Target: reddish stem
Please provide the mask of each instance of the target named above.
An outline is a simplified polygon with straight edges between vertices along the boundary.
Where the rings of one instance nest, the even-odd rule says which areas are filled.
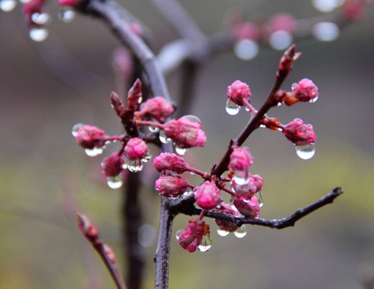
[[[135,121],[135,123],[137,126],[151,126],[156,127],[163,130],[164,129],[164,125],[161,124],[156,122],[148,121],[144,121],[139,120]]]

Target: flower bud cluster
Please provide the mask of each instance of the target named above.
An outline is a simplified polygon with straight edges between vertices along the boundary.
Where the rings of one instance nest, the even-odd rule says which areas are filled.
[[[234,103],[239,106],[243,106],[250,102],[252,95],[249,87],[246,83],[239,81],[241,80],[237,80],[234,82],[229,86],[228,85],[227,94],[228,99],[232,101]]]
[[[309,124],[304,124],[302,120],[298,118],[296,118],[285,126],[283,128],[283,133],[286,138],[297,146],[299,146],[316,143],[317,137],[313,129],[313,126]]]

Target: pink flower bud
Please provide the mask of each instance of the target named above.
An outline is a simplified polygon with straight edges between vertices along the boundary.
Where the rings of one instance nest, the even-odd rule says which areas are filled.
[[[174,108],[167,100],[160,96],[158,96],[153,98],[149,99],[141,105],[140,110],[138,113],[141,116],[146,116],[154,118],[159,121],[161,122],[165,122],[167,118],[171,116],[174,112]]]
[[[117,93],[113,92],[112,91],[110,95],[111,101],[111,105],[114,110],[119,117],[123,117],[125,113],[125,109],[126,110]]]
[[[298,59],[301,55],[301,53],[297,53],[296,50],[296,46],[293,44],[285,51],[280,61],[278,69],[278,75],[288,74],[292,69],[292,65],[294,61]]]
[[[191,186],[186,179],[179,176],[161,176],[160,178],[156,180],[155,185],[156,190],[158,190],[161,196],[162,195],[168,197],[176,197],[182,194],[187,190],[192,187]]]
[[[221,203],[214,211],[218,213],[230,215],[235,216],[240,216],[240,213],[232,208],[231,205],[223,203]],[[233,232],[237,230],[239,228],[233,223],[229,222],[219,219],[215,219],[215,221],[217,225],[221,230],[229,232]]]
[[[101,165],[102,167],[102,173],[107,177],[113,177],[117,176],[122,172],[123,168],[124,160],[122,156],[117,153],[114,153],[104,159]]]
[[[107,136],[105,132],[101,129],[97,127],[88,125],[83,125],[78,131],[76,136],[76,140],[79,144],[81,146],[86,149],[90,149],[99,148],[104,147]]]
[[[247,180],[249,176],[249,170],[250,166],[254,163],[254,158],[252,157],[248,148],[243,148],[237,147],[239,148],[234,148],[234,149],[230,156],[230,161],[229,165],[232,170],[234,171],[235,175],[242,179]]]
[[[259,215],[260,209],[260,205],[258,199],[254,196],[249,200],[239,197],[235,198],[234,203],[235,206],[242,215],[247,216],[245,217],[255,218]]]
[[[65,6],[73,7],[78,5],[80,1],[81,0],[57,0],[60,5]]]
[[[220,191],[216,185],[215,182],[211,181],[206,181],[201,185],[200,185],[196,191],[195,190],[194,196],[197,203],[202,209],[209,210],[214,208],[222,202],[222,199],[220,195]]]
[[[314,131],[313,130],[313,126],[309,124],[304,124],[302,120],[297,118],[288,124],[283,128],[283,133],[287,139],[293,143],[297,146],[305,145],[308,144],[315,143],[317,139],[317,137]]]
[[[127,143],[124,150],[125,152],[126,157],[130,160],[142,159],[142,158],[146,157],[147,153],[148,153],[149,149],[147,145],[142,139],[138,138],[131,138]]]
[[[257,25],[256,25],[252,23],[247,22],[243,23],[240,23],[235,26],[233,30],[233,33],[235,40],[240,40],[249,39],[257,41],[260,37],[260,31]]]
[[[106,244],[103,245],[104,251],[109,260],[114,264],[116,264],[116,258],[114,253],[112,249]]]
[[[364,0],[346,0],[343,6],[343,11],[348,20],[353,21],[357,21],[361,19],[363,11],[364,5],[370,1]]]
[[[227,92],[227,96],[231,101],[240,106],[241,106],[245,105],[243,101],[244,99],[248,101],[249,103],[252,96],[249,86],[245,83],[238,80],[234,81],[230,86],[228,86]]]
[[[99,236],[98,231],[93,225],[89,219],[88,218],[88,217],[83,214],[79,213],[77,213],[77,223],[78,227],[84,236],[88,239],[92,241],[96,240],[98,237]]]
[[[127,102],[129,111],[130,110],[135,111],[138,107],[142,100],[142,84],[140,80],[138,78],[130,89],[128,93],[128,100]]]
[[[201,128],[201,123],[192,121],[186,117],[182,117],[177,120],[172,120],[164,125],[165,135],[170,138],[175,142],[177,146],[181,148],[202,147],[205,145],[206,139],[205,132]]]
[[[181,246],[181,247],[189,252],[195,252],[199,245],[201,244],[203,236],[210,234],[210,230],[209,225],[204,222],[204,221],[196,219],[191,219],[186,227],[182,230],[178,231],[177,236],[178,242]]]
[[[309,101],[313,101],[317,99],[319,95],[318,91],[318,87],[309,79],[305,78],[300,81],[295,85],[292,88],[292,92],[299,101],[305,102]]]
[[[183,158],[173,153],[161,153],[159,156],[154,159],[153,163],[156,170],[160,172],[164,170],[170,170],[179,174],[182,174],[185,170],[187,164]]]
[[[263,184],[263,180],[261,176],[257,175],[250,175],[248,183],[244,184],[245,185],[240,185],[233,181],[233,187],[236,193],[236,195],[246,199],[251,199],[254,195],[262,190]]]

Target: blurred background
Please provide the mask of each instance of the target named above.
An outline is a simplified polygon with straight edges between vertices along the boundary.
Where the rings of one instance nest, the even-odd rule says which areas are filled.
[[[78,122],[99,126],[111,134],[121,133],[121,127],[109,104],[109,92],[124,89],[112,70],[112,56],[119,43],[100,21],[79,15],[69,24],[57,20],[58,6],[51,2],[47,9],[54,19],[49,28],[50,36],[42,43],[30,41],[19,4],[11,13],[0,13],[0,128],[2,141],[0,155],[0,288],[115,288],[102,262],[76,228],[75,211],[86,213],[98,227],[104,240],[113,248],[124,271],[120,213],[123,191],[109,189],[100,174],[101,157],[89,158],[71,136],[71,127]],[[346,28],[335,42],[320,42],[314,39],[295,41],[303,56],[296,63],[283,88],[288,90],[292,83],[308,77],[319,86],[320,97],[317,103],[275,108],[269,114],[286,123],[297,117],[313,125],[318,136],[316,155],[309,162],[299,159],[292,144],[279,133],[260,129],[246,142],[257,161],[251,170],[264,178],[264,205],[260,216],[264,218],[281,218],[325,195],[336,186],[342,186],[346,192],[336,202],[299,221],[295,227],[278,231],[260,227],[247,226],[248,234],[244,239],[217,236],[215,224],[211,219],[213,247],[209,252],[188,254],[173,239],[170,264],[170,288],[282,288],[360,289],[362,276],[374,274],[374,149],[373,111],[374,47],[374,8],[369,7],[361,21]],[[229,138],[236,137],[249,118],[244,109],[236,117],[225,113],[226,89],[236,78],[248,83],[253,93],[252,102],[258,109],[271,88],[281,52],[268,48],[261,48],[258,56],[249,61],[239,60],[232,51],[211,58],[199,71],[195,99],[190,113],[200,117],[208,139],[206,148],[190,150],[186,156],[189,163],[208,171],[225,151]],[[220,31],[227,11],[233,8],[242,10],[248,20],[266,18],[280,12],[292,13],[297,19],[321,15],[309,1],[232,0],[208,1],[189,0],[182,3],[207,35]],[[147,176],[141,196],[144,207],[146,225],[141,236],[148,257],[144,288],[153,288],[154,270],[152,259],[156,247],[155,235],[158,224],[158,196]],[[178,36],[149,1],[128,1],[119,2],[152,29],[155,52]],[[178,99],[181,73],[177,72],[167,79],[173,98]],[[187,224],[188,217],[178,216],[174,224],[174,232]],[[148,163],[142,176],[152,175],[152,166]],[[191,179],[198,185],[199,179]]]

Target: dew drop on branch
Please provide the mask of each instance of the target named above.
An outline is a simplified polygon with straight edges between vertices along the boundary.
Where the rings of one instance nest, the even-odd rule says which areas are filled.
[[[16,7],[17,3],[16,1],[12,0],[1,0],[0,3],[0,9],[4,12],[9,12],[11,11]]]
[[[312,158],[315,154],[315,144],[313,143],[304,145],[296,146],[295,145],[297,155],[302,159],[304,160],[308,160]]]
[[[99,148],[95,147],[92,149],[85,149],[85,152],[88,156],[93,157],[97,156],[103,153],[104,149],[105,148]]]
[[[122,179],[120,175],[112,177],[108,177],[107,179],[107,182],[108,186],[112,189],[116,189],[120,188],[123,184],[123,183]]]
[[[140,172],[143,168],[143,164],[141,160],[139,159],[135,159],[137,160],[130,160],[128,163],[128,168],[131,172],[135,173]]]
[[[159,134],[159,138],[161,142],[165,144],[171,141],[171,139],[166,137],[165,132],[164,130],[161,130]]]
[[[47,29],[45,28],[32,28],[31,30],[30,28],[29,35],[30,37],[33,41],[40,42],[44,41],[48,36],[49,33]]]
[[[236,104],[229,99],[228,99],[226,103],[226,112],[230,115],[237,115],[239,112],[241,107]]]
[[[261,191],[255,194],[255,195],[258,200],[260,208],[262,208],[264,204],[264,201],[262,192]]]
[[[151,153],[148,151],[145,157],[141,159],[142,162],[147,163],[152,157]]]
[[[229,235],[230,232],[223,230],[222,231],[219,227],[217,230],[217,233],[218,235],[223,237]]]
[[[246,236],[247,232],[246,226],[244,225],[243,225],[237,229],[234,233],[234,235],[238,238],[242,238]]]
[[[204,235],[200,244],[198,247],[199,251],[202,252],[206,252],[210,250],[212,246],[212,242],[210,238],[210,234],[205,234],[207,235]]]
[[[75,124],[72,129],[72,134],[75,138],[76,137],[80,128],[84,126],[84,124],[80,123],[76,124]]]
[[[154,126],[149,126],[148,128],[150,132],[155,133],[157,133],[159,130],[159,128]]]
[[[187,149],[185,148],[181,148],[177,146],[175,148],[176,153],[183,156],[187,151]]]

